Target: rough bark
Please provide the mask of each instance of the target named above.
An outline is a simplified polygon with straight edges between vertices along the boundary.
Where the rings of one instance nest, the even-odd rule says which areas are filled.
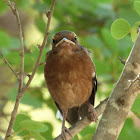
[[[93,140],[115,140],[117,139],[124,124],[126,118],[130,110],[137,95],[140,91],[140,66],[140,33],[139,33],[136,41],[125,64],[124,68],[120,77],[118,81],[115,86],[114,90],[113,90],[101,119],[95,133],[93,137]]]

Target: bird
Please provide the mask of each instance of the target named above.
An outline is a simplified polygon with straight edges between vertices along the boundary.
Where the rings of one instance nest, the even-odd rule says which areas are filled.
[[[67,140],[66,136],[66,132],[73,137],[69,130],[65,127],[65,122],[66,120],[69,124],[73,125],[79,120],[89,114],[88,117],[93,121],[97,122],[98,118],[95,110],[94,107],[95,96],[97,91],[97,82],[95,66],[90,55],[90,53],[85,47],[80,45],[78,41],[77,36],[74,32],[67,30],[62,30],[53,35],[52,40],[52,49],[48,52],[46,54],[46,63],[44,67],[44,75],[46,84],[51,96],[61,113],[63,117],[61,135],[63,140]]]

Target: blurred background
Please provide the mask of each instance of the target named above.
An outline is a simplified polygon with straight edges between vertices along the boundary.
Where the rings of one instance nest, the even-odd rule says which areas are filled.
[[[95,105],[97,105],[104,99],[110,95],[112,90],[120,75],[124,65],[118,60],[117,56],[119,56],[125,60],[126,60],[133,45],[130,35],[127,36],[119,41],[114,39],[111,35],[110,28],[113,21],[118,18],[124,18],[129,22],[131,26],[140,19],[140,18],[134,9],[134,0],[68,0],[57,0],[52,18],[49,37],[42,57],[41,62],[45,62],[45,53],[51,49],[52,35],[58,31],[63,30],[70,30],[75,32],[81,45],[86,47],[91,51],[93,60],[95,64],[98,82],[98,88]],[[43,122],[49,128],[46,132],[41,134],[46,140],[50,140],[57,136],[61,131],[61,122],[56,116],[57,109],[53,101],[50,96],[45,83],[43,70],[44,66],[40,66],[29,88],[22,98],[18,113],[29,115],[32,120]],[[12,0],[14,1],[19,12],[23,31],[24,33],[25,61],[25,72],[31,74],[37,58],[39,51],[37,44],[41,44],[45,31],[47,20],[45,13],[45,7],[50,10],[51,0]],[[15,17],[4,1],[0,1],[0,48],[2,53],[14,69],[15,71],[20,72],[20,58],[19,54],[20,48],[20,44],[18,36],[18,29]],[[4,138],[9,121],[11,112],[13,108],[18,88],[18,81],[7,66],[0,56],[0,135]],[[140,136],[140,122],[137,116],[130,111],[128,118],[125,123],[124,127],[119,137],[119,140],[137,140]],[[98,124],[93,123],[80,132],[75,139],[81,139],[88,134],[93,134]],[[26,84],[28,77],[25,77],[24,83]],[[18,137],[14,137],[12,139],[14,140]],[[21,136],[20,139],[24,139]]]

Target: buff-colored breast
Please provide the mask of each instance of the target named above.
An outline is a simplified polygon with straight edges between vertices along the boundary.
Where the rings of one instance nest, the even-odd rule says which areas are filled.
[[[71,108],[75,106],[80,106],[89,99],[90,96],[92,91],[92,75],[94,72],[95,71],[94,66],[91,59],[87,53],[85,52],[87,51],[83,51],[79,52],[76,52],[72,55],[68,56],[60,56],[56,54],[50,53],[47,58],[46,63],[44,70],[46,82],[48,88],[51,95],[53,99],[59,106],[62,110]]]

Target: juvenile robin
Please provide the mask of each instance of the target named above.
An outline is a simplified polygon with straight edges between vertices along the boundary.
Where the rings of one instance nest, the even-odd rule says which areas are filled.
[[[62,131],[61,132],[63,140],[67,140],[66,139],[65,133],[67,132],[72,136],[68,129],[65,126],[65,120],[66,120],[72,125],[76,123],[79,119],[84,117],[89,111],[90,117],[93,121],[97,122],[97,118],[96,113],[94,109],[94,104],[95,96],[97,89],[97,82],[94,63],[93,63],[88,50],[84,47],[79,45],[76,34],[73,32],[66,30],[57,33],[53,36],[52,43],[52,50],[47,53],[46,56],[46,63],[44,69],[44,73],[47,86],[50,93],[53,99],[61,113],[63,117],[62,127]]]

